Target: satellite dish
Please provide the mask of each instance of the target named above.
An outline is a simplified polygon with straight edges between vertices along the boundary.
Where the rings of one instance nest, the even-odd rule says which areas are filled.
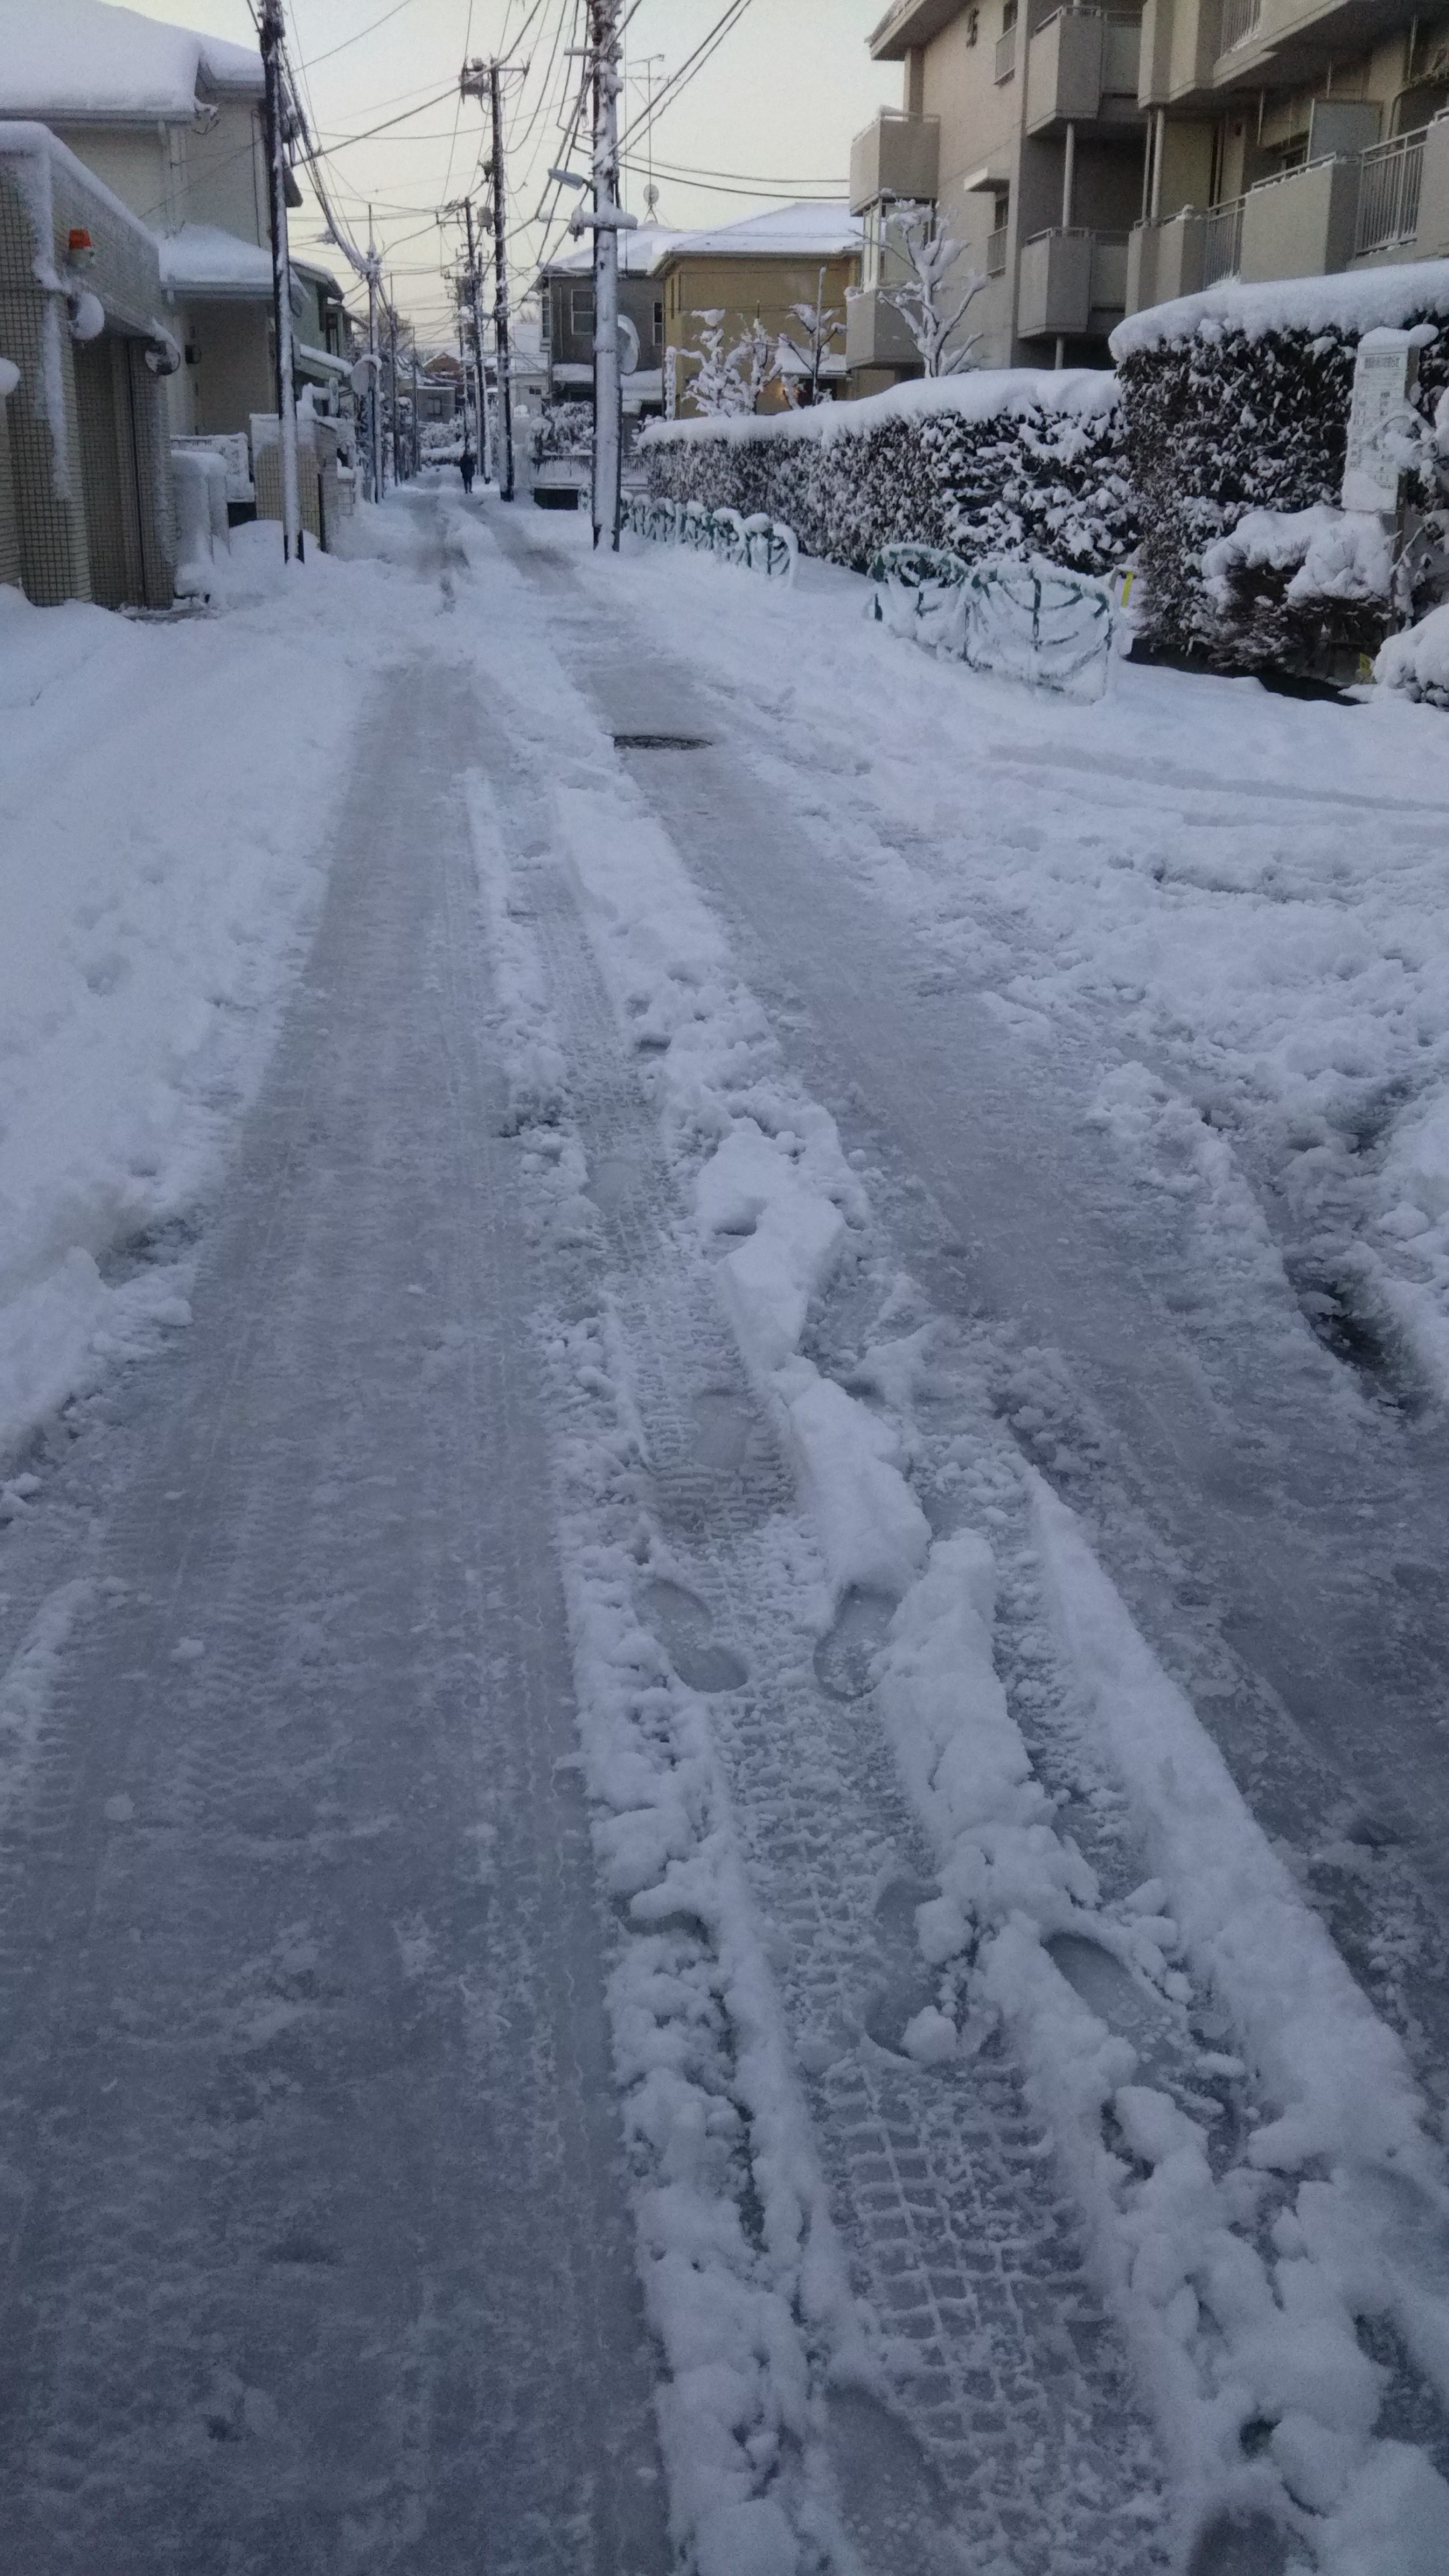
[[[618,318],[619,362],[622,376],[630,376],[638,370],[641,352],[641,345],[638,330],[630,317],[621,313]]]

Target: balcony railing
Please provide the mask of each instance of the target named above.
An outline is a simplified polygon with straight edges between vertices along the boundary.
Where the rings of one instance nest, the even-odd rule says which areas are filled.
[[[1005,272],[1008,227],[1004,225],[992,231],[987,238],[985,249],[985,267],[988,278],[1003,276]]]
[[[1393,247],[1412,239],[1417,234],[1426,128],[1363,151],[1354,243],[1354,256]]]
[[[1014,76],[1016,66],[1017,28],[1013,26],[1001,35],[996,42],[994,78],[997,84],[1001,84]]]
[[[1203,225],[1201,284],[1205,288],[1236,275],[1240,266],[1244,201],[1240,198],[1209,210]]]
[[[1225,55],[1249,41],[1258,32],[1262,11],[1262,0],[1222,0],[1219,46],[1219,56]]]

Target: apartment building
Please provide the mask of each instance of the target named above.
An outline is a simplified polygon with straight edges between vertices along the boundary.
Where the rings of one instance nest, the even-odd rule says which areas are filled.
[[[1142,8],[1051,7],[1048,0],[895,0],[869,41],[874,58],[903,65],[902,109],[883,113],[852,147],[852,204],[866,227],[861,294],[852,299],[847,351],[858,390],[917,371],[914,345],[888,293],[903,275],[899,241],[905,203],[930,202],[988,280],[964,325],[983,334],[975,355],[983,364],[1107,364],[1107,336],[1123,314],[1232,277],[1260,281],[1449,254],[1449,10],[1417,13],[1403,0],[1148,0]]]
[[[1396,0],[1325,0],[1306,6],[1285,0],[1149,0],[1144,15],[1142,97],[1151,117],[1142,213],[1129,253],[1129,309],[1138,309],[1234,276],[1248,282],[1333,272],[1449,254],[1449,9],[1416,11]]]
[[[985,365],[1105,365],[1108,335],[1126,309],[1129,235],[1143,211],[1143,173],[1148,117],[1139,97],[1144,22],[1140,8],[1046,8],[1025,0],[896,0],[869,40],[873,58],[903,64],[902,110],[882,113],[852,148],[851,203],[864,222],[862,285],[848,313],[847,357],[859,391],[917,370],[915,346],[888,294],[903,274],[899,245],[903,203],[929,201],[986,280],[964,327],[982,335],[974,356]]]

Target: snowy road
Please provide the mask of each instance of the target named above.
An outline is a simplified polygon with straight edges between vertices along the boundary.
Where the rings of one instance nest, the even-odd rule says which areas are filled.
[[[1104,741],[1006,689],[911,663],[826,576],[782,602],[667,556],[591,562],[577,524],[413,496],[380,516],[399,641],[361,713],[316,941],[200,1248],[193,1321],[51,1426],[0,1542],[5,2493],[8,2563],[30,2576],[133,2570],[588,2570],[628,2576],[1440,2576],[1449,2531],[1449,2189],[1439,2136],[1449,2050],[1441,1410],[1384,1338],[1328,1348],[1295,1290],[1265,1122],[1226,1141],[1173,1092],[1175,1059],[1101,980],[1043,1009],[1051,901],[1096,837],[1170,869],[1229,789],[1161,755],[1175,724],[1157,674]],[[1274,824],[1273,881],[1374,804],[1373,765],[1322,734],[1318,825]],[[917,803],[865,783],[874,691],[916,737]],[[985,888],[968,879],[940,793],[1036,866]],[[1287,800],[1249,715],[1231,832]],[[1402,801],[1432,843],[1449,791],[1434,763]],[[1315,1223],[1361,1186],[1317,1146]]]
[[[482,976],[459,772],[470,742],[471,702],[455,668],[419,659],[378,687],[365,727],[316,947],[202,1265],[193,1330],[129,1383],[119,1421],[76,1445],[47,1512],[10,1536],[5,1583],[12,1621],[35,1623],[7,1687],[12,1731],[34,1710],[24,1781],[10,1780],[5,1847],[4,2561],[19,2576],[154,2570],[647,2570],[666,2565],[643,2333],[624,2206],[597,1958],[600,1942],[527,1337],[521,1225],[499,1126],[500,1080],[479,1046]]]

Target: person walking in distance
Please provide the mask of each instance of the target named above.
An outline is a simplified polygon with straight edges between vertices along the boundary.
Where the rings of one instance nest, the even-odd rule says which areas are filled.
[[[465,495],[471,494],[476,466],[476,459],[470,446],[465,441],[460,460],[460,472]]]

